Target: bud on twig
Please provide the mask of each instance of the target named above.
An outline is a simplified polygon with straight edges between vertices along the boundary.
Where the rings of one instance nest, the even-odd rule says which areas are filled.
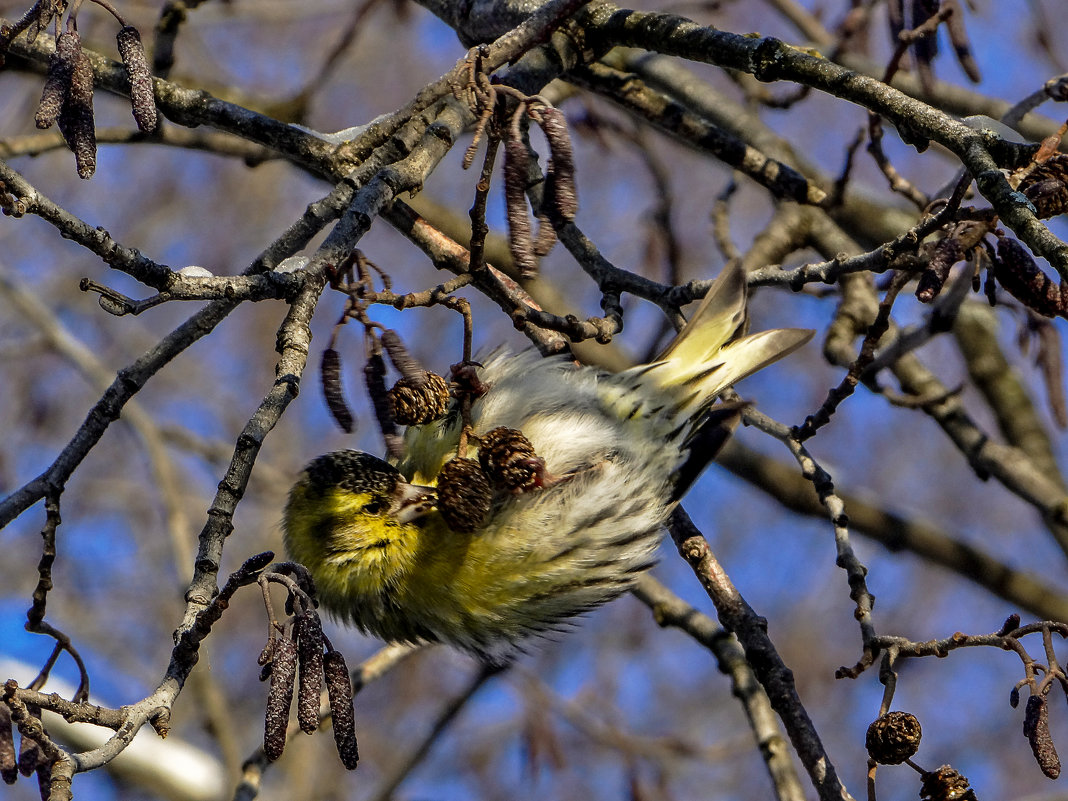
[[[281,757],[286,741],[286,732],[296,677],[297,657],[296,645],[289,638],[277,637],[273,649],[269,690],[265,716],[264,753],[271,762]]]
[[[554,212],[563,221],[570,222],[574,219],[578,206],[575,182],[573,152],[564,114],[555,107],[548,106],[539,109],[539,122],[549,144],[551,155],[546,174],[546,190]]]
[[[126,71],[130,86],[132,112],[139,129],[149,133],[155,130],[158,124],[157,110],[155,105],[153,83],[144,48],[138,30],[131,26],[123,26],[117,35],[118,50]]]
[[[332,348],[328,348],[323,351],[320,368],[321,384],[326,404],[335,421],[344,432],[351,433],[354,427],[354,418],[345,400],[344,392],[341,380],[341,368],[339,352]]]
[[[344,657],[339,651],[328,650],[323,659],[323,667],[331,712],[334,736],[340,759],[347,769],[352,770],[356,768],[359,758],[355,729],[355,721],[352,688],[348,670]]]
[[[1057,154],[1034,166],[1020,183],[1018,188],[1036,208],[1036,216],[1044,219],[1068,212],[1068,154]]]
[[[93,107],[93,72],[87,55],[79,49],[71,78],[69,91],[58,121],[60,129],[69,147],[74,152],[79,178],[88,179],[94,174],[96,167],[96,149],[95,126]]]
[[[403,454],[403,439],[397,432],[397,428],[391,415],[388,394],[385,382],[386,367],[384,359],[380,353],[373,353],[368,359],[364,369],[365,384],[386,446],[387,452],[392,456],[398,457]]]
[[[55,43],[56,48],[50,57],[47,74],[39,106],[35,118],[35,124],[40,129],[50,128],[59,118],[68,94],[76,62],[81,52],[80,36],[77,31],[63,31],[57,37]]]
[[[919,279],[916,292],[917,299],[924,303],[928,303],[935,299],[945,284],[952,266],[964,258],[963,252],[957,239],[951,235],[947,235],[935,245],[926,268],[922,272]]]
[[[1050,735],[1048,716],[1048,705],[1045,697],[1041,695],[1031,695],[1027,701],[1023,726],[1023,733],[1027,738],[1040,769],[1049,779],[1055,779],[1059,776],[1061,769],[1061,764],[1055,747]]]
[[[990,225],[983,221],[963,220],[948,227],[943,238],[930,247],[928,263],[920,276],[915,296],[922,302],[928,303],[935,299],[941,291],[953,265],[965,259],[968,252],[975,248],[990,230]]]
[[[232,574],[221,592],[225,592],[232,585],[235,591],[237,587],[247,582],[254,576],[267,567],[274,558],[274,551],[264,551],[245,560],[237,571]]]
[[[1021,618],[1018,613],[1011,613],[1006,619],[998,633],[999,636],[1004,636],[1020,627]]]
[[[1055,283],[1040,269],[1026,249],[1015,239],[1004,237],[997,242],[997,258],[994,263],[995,275],[999,283],[1011,294],[1028,307],[1047,317],[1064,316],[1068,305],[1063,286]]]
[[[311,734],[318,728],[320,700],[323,674],[323,634],[319,617],[314,611],[309,610],[296,617],[295,624],[299,672],[299,679],[297,705],[297,716],[300,727],[306,734]]]
[[[506,213],[509,230],[509,248],[517,270],[522,277],[529,278],[537,275],[538,265],[534,252],[530,220],[527,208],[526,192],[529,157],[526,144],[521,136],[511,133],[506,141],[504,166]]]

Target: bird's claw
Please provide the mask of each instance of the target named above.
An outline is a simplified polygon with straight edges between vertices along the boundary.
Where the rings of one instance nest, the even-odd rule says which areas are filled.
[[[480,398],[488,392],[489,388],[478,376],[477,369],[483,366],[480,362],[467,361],[451,365],[450,369],[452,383],[456,394],[461,395],[465,394],[474,399]]]

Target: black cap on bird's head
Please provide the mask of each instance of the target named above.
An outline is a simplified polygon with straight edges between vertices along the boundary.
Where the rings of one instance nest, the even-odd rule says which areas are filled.
[[[321,497],[338,489],[357,495],[367,495],[372,499],[363,511],[370,515],[387,514],[401,522],[415,520],[433,509],[436,501],[436,495],[433,489],[408,483],[399,470],[380,458],[360,451],[345,450],[328,453],[313,460],[304,470],[301,483],[307,494]]]
[[[309,488],[321,493],[331,488],[338,487],[354,493],[367,493],[391,496],[398,482],[403,482],[403,477],[399,471],[387,462],[370,454],[353,450],[346,450],[329,453],[317,458],[307,465],[304,472],[308,480]]]

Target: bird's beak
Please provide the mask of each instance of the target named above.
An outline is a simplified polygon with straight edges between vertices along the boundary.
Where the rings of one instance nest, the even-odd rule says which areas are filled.
[[[435,508],[436,500],[436,493],[434,489],[404,482],[399,482],[393,496],[393,501],[390,511],[390,516],[401,523],[410,523],[427,514]]]

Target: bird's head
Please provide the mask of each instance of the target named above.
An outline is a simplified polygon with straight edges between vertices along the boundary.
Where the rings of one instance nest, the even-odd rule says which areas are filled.
[[[321,455],[307,466],[290,492],[283,519],[285,545],[291,557],[307,566],[313,575],[321,597],[330,607],[332,599],[352,598],[354,594],[374,594],[390,586],[409,569],[416,557],[423,519],[434,508],[435,496],[433,490],[407,483],[399,471],[383,460],[362,452],[347,450]]]

